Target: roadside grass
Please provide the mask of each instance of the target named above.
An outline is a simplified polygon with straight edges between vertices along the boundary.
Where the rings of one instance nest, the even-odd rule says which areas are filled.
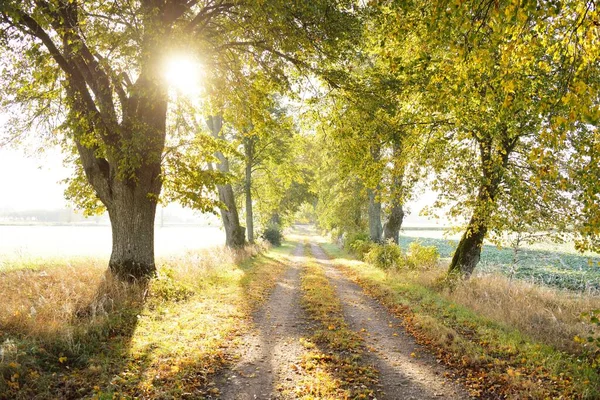
[[[146,285],[129,285],[111,280],[105,273],[105,263],[77,264],[66,261],[62,266],[16,269],[0,273],[0,291],[4,305],[0,310],[0,399],[72,399],[85,397],[99,399],[134,398],[197,398],[210,393],[216,394],[218,389],[208,386],[208,376],[228,363],[228,348],[238,333],[246,329],[250,314],[266,296],[283,270],[292,246],[286,242],[283,247],[269,250],[255,246],[234,252],[223,248],[209,249],[159,261],[159,277]]]
[[[341,268],[370,294],[403,319],[406,329],[416,337],[417,341],[431,348],[443,362],[457,370],[470,390],[470,395],[487,398],[600,398],[600,372],[582,346],[574,341],[574,335],[586,336],[592,328],[579,320],[579,313],[600,306],[600,299],[508,280],[501,276],[483,276],[459,283],[452,291],[439,284],[444,271],[440,269],[385,272],[368,264],[357,261],[333,244],[322,243],[323,247]]]
[[[489,244],[483,245],[480,264],[476,270],[476,274],[496,273],[533,283],[542,284],[553,287],[596,294],[600,294],[600,256],[593,254],[580,255],[563,243],[563,245],[541,241],[532,245],[526,246],[518,251],[518,266],[513,272],[513,250],[509,248],[501,248]],[[400,237],[400,245],[405,251],[411,242],[418,241],[427,246],[436,246],[442,258],[450,259],[459,240],[442,238],[443,231],[429,232],[421,232],[425,236],[420,236],[419,232],[411,230],[403,233]]]
[[[344,320],[340,301],[325,275],[323,266],[313,259],[309,259],[304,268],[301,280],[302,295],[302,303],[309,317],[314,323],[314,334],[302,343],[307,350],[300,364],[304,373],[296,389],[296,395],[303,399],[363,399],[375,397],[373,388],[377,381],[377,374],[373,367],[362,365],[361,356],[363,349],[363,341],[359,334],[352,331]]]

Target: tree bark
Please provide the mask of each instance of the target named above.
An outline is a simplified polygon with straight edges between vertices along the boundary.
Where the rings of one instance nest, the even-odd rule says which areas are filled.
[[[490,219],[496,206],[496,198],[508,160],[510,154],[518,142],[518,137],[514,138],[505,137],[496,147],[495,154],[492,140],[478,142],[479,146],[481,161],[482,182],[479,189],[472,216],[454,254],[448,271],[449,275],[458,275],[465,279],[470,277],[479,261],[484,240],[486,236]]]
[[[397,135],[393,144],[393,158],[392,179],[390,191],[390,203],[391,207],[387,222],[384,225],[384,241],[392,240],[394,243],[399,244],[399,232],[401,228],[404,216],[402,200],[402,190],[404,171],[404,163],[402,159],[402,143],[400,139],[401,135]]]
[[[217,185],[220,202],[225,206],[220,208],[220,212],[226,235],[226,245],[231,248],[239,248],[245,246],[245,235],[244,228],[240,225],[238,213],[233,190],[230,184]],[[208,116],[207,123],[213,137],[222,139],[222,125],[223,121],[221,116]],[[220,152],[215,153],[218,160],[217,169],[224,174],[229,174],[229,160]]]
[[[392,205],[388,219],[384,226],[384,241],[387,241],[391,239],[394,243],[399,244],[399,232],[401,228],[404,216],[404,212],[401,204],[396,203]]]
[[[281,219],[279,214],[277,213],[273,213],[271,216],[269,223],[272,225],[277,226],[281,226]]]
[[[246,230],[249,243],[254,243],[253,215],[252,200],[252,195],[251,191],[252,187],[252,167],[254,160],[254,142],[253,138],[247,138],[244,140],[245,156],[245,196],[246,220]]]
[[[368,210],[370,239],[376,243],[381,243],[382,239],[382,232],[383,230],[381,220],[381,204],[376,198],[375,191],[371,189],[368,189],[369,206]]]
[[[220,208],[220,212],[226,235],[226,245],[231,248],[242,248],[245,244],[245,236],[244,227],[241,226],[239,222],[239,218],[233,190],[230,184],[218,185],[219,199],[226,206]]]
[[[156,201],[148,195],[147,191],[138,186],[131,187],[124,183],[119,182],[114,185],[114,194],[113,199],[108,209],[112,231],[112,251],[109,263],[110,271],[121,280],[134,281],[153,276],[156,272],[154,256],[154,224],[156,208]]]
[[[468,226],[460,241],[454,254],[449,269],[449,274],[458,275],[464,278],[469,278],[473,272],[480,259],[483,242],[487,233],[487,225],[478,223],[476,216],[472,216]]]

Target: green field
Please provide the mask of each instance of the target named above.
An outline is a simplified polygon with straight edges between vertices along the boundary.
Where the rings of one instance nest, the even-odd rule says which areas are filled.
[[[585,292],[592,294],[600,294],[600,255],[582,255],[575,252],[568,244],[538,243],[519,250],[517,267],[513,270],[513,250],[509,248],[502,248],[489,244],[484,245],[480,262],[475,273],[498,273],[534,283],[546,285],[559,288]],[[443,259],[449,260],[458,242],[455,236],[447,239],[443,237],[443,231],[424,231],[411,229],[404,232],[400,237],[400,245],[405,251],[411,242],[418,240],[424,245],[437,247]]]

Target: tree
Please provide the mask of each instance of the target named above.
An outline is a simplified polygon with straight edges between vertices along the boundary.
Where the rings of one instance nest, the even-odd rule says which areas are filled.
[[[228,58],[240,53],[249,54],[271,73],[280,75],[286,65],[306,67],[333,54],[351,30],[355,18],[348,2],[305,1],[290,3],[275,0],[260,4],[218,1],[187,1],[183,0],[112,3],[97,1],[38,0],[18,1],[8,0],[0,4],[1,28],[5,58],[3,100],[5,107],[19,107],[19,113],[62,129],[76,148],[87,181],[110,215],[113,237],[113,246],[109,267],[116,276],[126,279],[142,278],[154,275],[154,220],[157,201],[161,192],[161,162],[165,142],[169,96],[161,68],[166,51],[187,46],[208,55],[207,65],[221,68],[226,73]]]
[[[582,202],[564,200],[586,197],[568,175],[581,167],[570,167],[566,161],[586,134],[581,119],[594,120],[598,96],[591,83],[597,69],[597,31],[594,27],[595,7],[594,2],[501,2],[476,0],[450,3],[444,2],[388,3],[375,6],[368,24],[371,52],[404,87],[397,101],[408,103],[413,112],[412,128],[419,131],[424,145],[420,164],[430,166],[435,174],[433,187],[441,192],[438,206],[451,205],[451,216],[467,218],[467,226],[452,260],[449,273],[468,277],[478,263],[483,242],[491,231],[499,232],[511,227],[510,221],[499,213],[508,210],[524,212],[518,217],[528,226],[539,226],[545,215],[535,211],[536,203],[558,206],[571,225],[584,226],[582,214],[591,215]],[[575,212],[567,212],[567,204],[573,204]]]
[[[226,235],[226,246],[233,248],[239,248],[244,246],[245,242],[245,237],[244,228],[240,224],[234,193],[231,183],[225,182],[217,186],[220,204],[220,211]],[[207,119],[207,124],[211,133],[215,139],[219,139],[224,140],[223,124],[223,120],[221,116],[209,116]],[[220,150],[214,153],[219,161],[217,168],[222,174],[227,175],[230,173],[229,160]]]
[[[265,96],[265,102],[269,103],[262,107],[262,115],[256,115],[251,123],[252,131],[244,133],[242,144],[244,151],[244,163],[245,175],[244,190],[245,194],[247,229],[249,241],[253,242],[254,234],[254,213],[253,198],[258,199],[258,208],[262,216],[261,221],[264,227],[267,223],[266,219],[275,224],[274,219],[279,220],[275,225],[281,225],[280,216],[287,212],[287,205],[282,203],[282,198],[298,176],[299,170],[292,164],[295,157],[293,142],[293,130],[290,119],[285,113],[285,109],[280,106],[272,96]]]

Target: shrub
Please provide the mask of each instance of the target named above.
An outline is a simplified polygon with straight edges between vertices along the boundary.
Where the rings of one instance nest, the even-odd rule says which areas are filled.
[[[365,261],[376,266],[377,267],[385,270],[394,268],[398,268],[406,264],[406,259],[400,247],[396,244],[390,241],[380,245],[374,244],[365,256]]]
[[[361,232],[354,232],[348,234],[344,241],[344,247],[345,249],[350,251],[354,251],[353,246],[353,245],[356,241],[369,242],[370,242],[370,238],[368,234],[369,233]]]
[[[267,241],[272,245],[277,247],[281,246],[281,244],[283,237],[282,231],[279,225],[272,224],[267,226],[261,235],[261,237]]]
[[[363,260],[365,259],[365,256],[376,244],[368,240],[355,240],[351,245],[351,251],[356,255],[358,259]]]
[[[439,252],[436,246],[423,246],[419,241],[413,241],[409,246],[407,255],[408,260],[408,264],[414,267],[420,267],[431,268],[437,266],[440,258]]]
[[[590,325],[590,332],[587,338],[582,338],[578,336],[575,336],[575,341],[582,344],[587,348],[594,367],[600,368],[600,336],[594,335],[600,327],[600,308],[586,313],[582,313],[581,317],[585,323]]]

